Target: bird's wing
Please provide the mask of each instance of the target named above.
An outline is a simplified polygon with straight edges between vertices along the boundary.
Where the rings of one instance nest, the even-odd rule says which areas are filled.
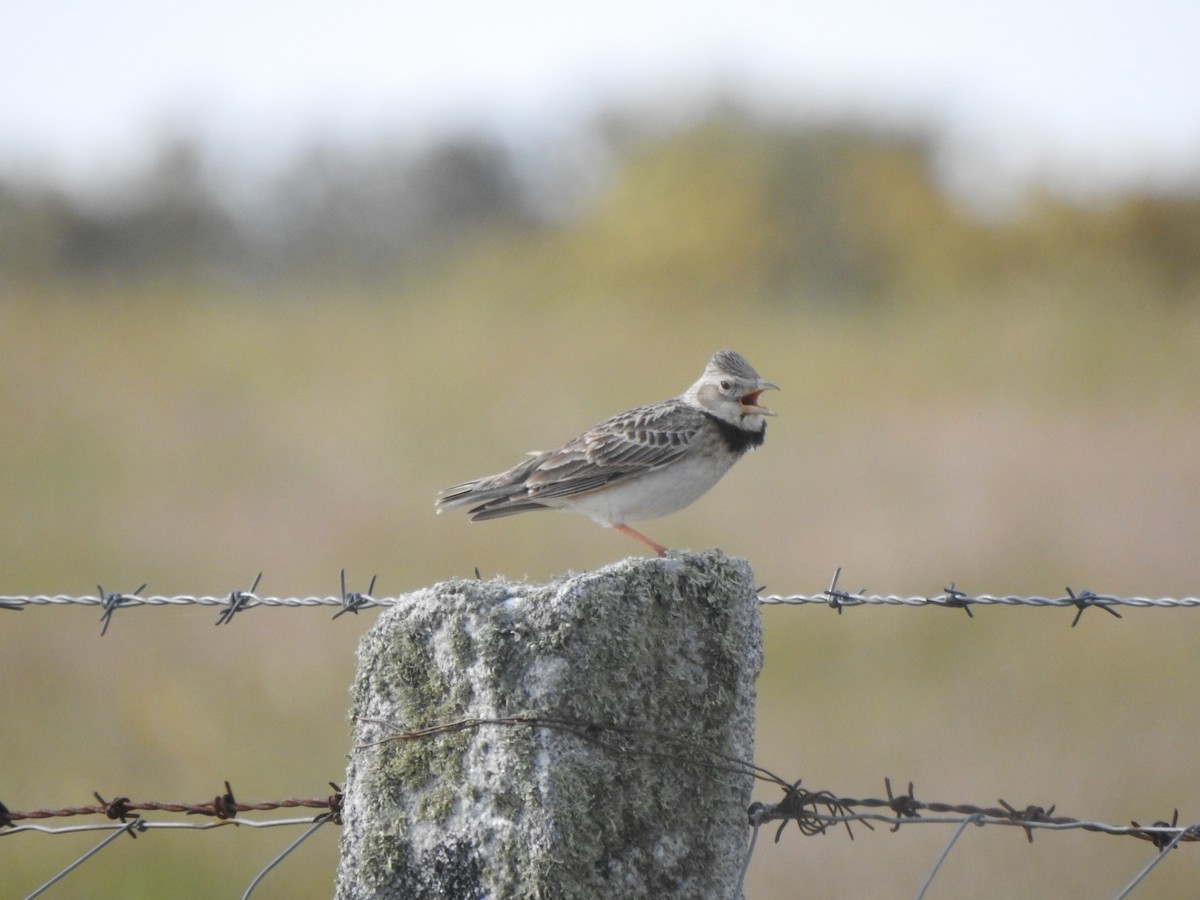
[[[601,423],[559,448],[533,454],[509,470],[456,485],[442,491],[437,500],[439,511],[467,506],[473,520],[490,519],[553,506],[556,499],[582,494],[621,482],[669,464],[688,453],[705,422],[704,413],[677,399],[628,410]]]
[[[562,447],[539,455],[535,466],[525,475],[523,501],[535,501],[575,495],[623,481],[672,463],[686,454],[704,423],[703,413],[677,399],[636,408],[613,417],[595,426]]]

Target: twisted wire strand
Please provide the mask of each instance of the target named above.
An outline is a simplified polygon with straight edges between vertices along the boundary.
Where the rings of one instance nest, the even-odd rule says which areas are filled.
[[[117,603],[122,608],[138,606],[182,606],[191,605],[225,607],[230,606],[230,596],[192,595],[148,595],[120,594]],[[0,605],[9,607],[75,605],[102,607],[106,605],[106,599],[95,596],[58,595],[0,596]],[[277,607],[296,607],[343,606],[343,598],[331,596],[281,597],[265,596],[261,597],[245,592],[237,592],[245,598],[243,609],[256,606]],[[398,598],[382,598],[377,600],[369,599],[369,605],[382,606],[394,604]]]
[[[1050,607],[1072,607],[1080,605],[1080,598],[1071,596],[1051,597],[1038,596],[941,594],[930,596],[911,596],[832,592],[814,594],[758,595],[758,602],[765,606],[835,605],[841,607],[864,606],[937,606],[955,608],[971,605]],[[189,606],[229,607],[230,595],[148,595],[120,594],[115,602],[121,609],[142,606]],[[97,596],[60,594],[56,595],[16,595],[0,596],[0,607],[19,609],[24,607],[73,605],[103,607],[114,602]],[[1200,608],[1200,597],[1163,598],[1090,595],[1084,600],[1088,605],[1142,608]],[[345,598],[334,596],[315,596],[293,597],[259,596],[246,592],[238,592],[245,610],[256,606],[292,608],[317,607],[342,607],[346,605]],[[398,603],[401,598],[359,596],[357,608],[389,607]]]
[[[969,605],[994,605],[1048,607],[1073,607],[1079,605],[1080,599],[1068,596],[1056,597],[1006,595],[974,595],[942,594],[931,596],[916,596],[849,594],[837,592],[832,596],[827,592],[809,595],[760,595],[758,599],[761,605],[796,605],[815,604],[828,605],[835,604],[844,607],[867,605],[903,606],[940,606],[954,608]],[[1184,608],[1200,606],[1200,597],[1170,598],[1122,597],[1103,595],[1090,595],[1085,602],[1097,606],[1120,606],[1150,608]]]

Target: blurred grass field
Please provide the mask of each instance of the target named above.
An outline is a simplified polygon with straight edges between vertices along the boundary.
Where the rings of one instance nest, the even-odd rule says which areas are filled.
[[[770,593],[817,593],[841,565],[843,587],[899,594],[935,594],[952,581],[967,592],[1061,595],[1065,586],[1121,595],[1196,596],[1200,565],[1199,277],[1164,283],[1162,270],[1078,236],[1093,211],[1006,237],[974,224],[969,239],[898,202],[887,290],[862,283],[843,299],[828,285],[800,287],[762,261],[786,258],[786,238],[764,226],[762,169],[700,130],[634,157],[582,216],[541,235],[482,238],[422,277],[362,283],[336,278],[222,285],[194,276],[71,277],[37,272],[7,279],[0,309],[0,538],[3,594],[125,592],[228,594],[264,571],[260,594],[334,595],[343,566],[351,588],[389,596],[472,571],[535,579],[601,566],[639,548],[581,517],[548,513],[483,524],[432,513],[437,488],[513,464],[523,452],[556,444],[610,413],[684,390],[717,347],[734,347],[781,388],[766,444],[693,507],[643,529],[671,547],[718,548],[748,558]],[[1072,610],[831,610],[766,608],[766,664],[760,682],[757,762],[812,789],[879,797],[885,775],[928,801],[1057,805],[1058,814],[1112,822],[1199,818],[1200,775],[1191,763],[1200,714],[1191,677],[1200,630],[1195,611],[1126,611],[1121,621],[1094,610],[1071,630]],[[76,608],[0,613],[2,801],[12,809],[86,804],[92,793],[188,803],[216,795],[227,778],[242,802],[322,794],[343,776],[349,736],[346,712],[356,641],[375,616],[255,609],[216,629],[209,609],[120,610],[103,640],[96,615]],[[964,834],[930,893],[934,897],[1112,896],[1154,855],[1150,845],[1104,835],[989,829]],[[750,898],[912,896],[951,831],[932,826],[805,838],[792,827],[777,844],[760,837],[748,884]],[[236,896],[294,833],[227,828],[205,833],[151,833],[109,848],[63,882],[57,896]],[[0,843],[8,891],[29,892],[98,839],[21,834]],[[268,877],[264,896],[328,897],[338,854],[334,829],[318,835]],[[1200,871],[1187,846],[1166,859],[1136,896],[1190,896]]]

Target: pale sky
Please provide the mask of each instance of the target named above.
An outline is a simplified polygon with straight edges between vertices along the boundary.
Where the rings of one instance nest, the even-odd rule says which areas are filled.
[[[1200,171],[1200,20],[1199,0],[907,0],[828,0],[824,2],[607,0],[602,4],[549,0],[386,2],[382,0],[209,0],[189,4],[160,0],[7,0],[0,12],[0,174],[23,168],[81,178],[136,162],[165,130],[192,131],[248,155],[284,152],[298,140],[321,134],[344,140],[482,122],[510,134],[549,133],[612,103],[662,101],[710,86],[803,110],[849,108],[897,121],[919,114],[999,168],[1018,173],[1053,171],[1081,181],[1135,183]]]

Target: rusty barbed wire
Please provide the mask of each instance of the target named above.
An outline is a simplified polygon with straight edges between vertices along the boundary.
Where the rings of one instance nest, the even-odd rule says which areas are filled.
[[[225,781],[225,792],[209,800],[197,803],[184,803],[149,801],[132,802],[127,796],[119,796],[107,801],[97,792],[92,793],[98,804],[74,807],[46,808],[24,811],[11,810],[0,802],[0,835],[8,834],[22,821],[94,815],[102,815],[111,820],[126,823],[131,818],[142,818],[136,814],[143,812],[161,812],[205,816],[244,825],[244,820],[236,820],[239,813],[249,811],[272,811],[282,809],[308,808],[324,810],[323,815],[331,816],[336,823],[340,825],[343,795],[341,787],[330,781],[334,793],[322,798],[299,799],[295,798],[249,803],[236,801],[230,783]]]
[[[830,826],[844,826],[852,839],[851,823],[861,824],[874,831],[873,822],[890,825],[893,833],[902,827],[917,824],[950,824],[958,827],[934,863],[916,895],[919,900],[924,897],[949,854],[968,825],[983,826],[990,825],[1015,826],[1023,829],[1031,844],[1035,828],[1057,831],[1078,830],[1139,838],[1152,843],[1159,852],[1116,896],[1120,900],[1145,878],[1167,853],[1183,842],[1200,841],[1200,824],[1179,827],[1177,807],[1170,822],[1160,821],[1144,827],[1134,820],[1126,826],[1053,815],[1055,808],[1031,805],[1019,810],[1001,798],[999,807],[919,801],[915,796],[912,782],[904,794],[894,795],[890,779],[884,778],[887,800],[880,798],[855,799],[837,796],[828,791],[811,792],[800,788],[800,782],[784,787],[785,799],[777,804],[753,803],[748,811],[752,831],[750,845],[740,874],[743,882],[753,854],[760,827],[767,822],[781,821],[774,840],[778,843],[789,822],[794,821],[804,836],[825,834]],[[889,809],[890,813],[856,811],[856,807]],[[934,812],[934,816],[923,816],[921,812]]]
[[[1169,844],[1200,841],[1200,824],[1178,826],[1178,808],[1170,821],[1116,825],[1054,814],[1056,806],[1028,805],[1020,809],[1001,798],[996,806],[918,800],[912,781],[903,794],[894,792],[890,778],[884,777],[886,797],[857,798],[802,788],[802,779],[790,782],[764,767],[714,749],[695,738],[630,726],[602,724],[569,717],[529,715],[486,718],[470,717],[413,729],[398,729],[385,719],[362,719],[392,729],[387,735],[356,748],[362,751],[391,741],[408,742],[492,726],[562,730],[610,751],[651,756],[703,768],[739,772],[781,788],[785,797],[777,803],[754,802],[748,809],[749,823],[756,828],[770,822],[781,822],[775,840],[779,840],[792,821],[804,836],[824,835],[831,824],[845,825],[849,838],[854,839],[850,823],[886,822],[894,830],[915,820],[960,823],[963,817],[983,823],[1021,826],[1031,843],[1034,829],[1066,830],[1073,829],[1133,837],[1153,843],[1161,852]],[[140,819],[146,827],[159,827],[166,823],[148,823],[140,812],[161,812],[213,818],[219,822],[186,827],[211,827],[221,824],[252,824],[237,817],[240,812],[303,808],[318,809],[335,824],[340,824],[344,790],[332,781],[333,794],[316,798],[289,798],[251,803],[237,801],[228,780],[224,792],[209,800],[193,803],[130,800],[126,795],[107,800],[95,791],[96,804],[18,811],[0,803],[0,835],[37,827],[18,823],[96,815],[124,824]],[[700,755],[639,748],[622,737],[648,739],[655,748],[668,743]],[[278,821],[311,822],[315,819],[258,821],[253,824],[264,827]],[[84,827],[98,829],[114,827],[102,824]],[[928,818],[923,813],[952,818]]]
[[[998,806],[923,801],[916,798],[913,784],[909,782],[907,793],[894,794],[890,779],[884,778],[887,798],[864,798],[842,797],[827,791],[810,791],[801,787],[799,782],[784,787],[785,798],[777,803],[753,803],[748,810],[751,825],[756,828],[769,822],[781,822],[775,840],[779,841],[790,822],[795,822],[802,835],[809,836],[824,834],[830,825],[848,825],[857,822],[873,829],[870,822],[881,822],[890,825],[893,832],[916,821],[961,824],[964,818],[971,824],[1015,826],[1022,828],[1031,843],[1034,829],[1060,830],[1080,830],[1136,838],[1150,842],[1161,852],[1178,843],[1200,841],[1200,824],[1179,827],[1177,808],[1171,822],[1161,821],[1144,826],[1132,820],[1130,825],[1115,825],[1054,814],[1055,804],[1048,808],[1032,804],[1019,809],[1000,798]],[[860,811],[883,809],[886,813]],[[934,818],[921,813],[934,813]]]
[[[306,825],[307,829],[259,871],[242,895],[246,899],[272,870],[321,827],[330,823],[342,825],[343,790],[337,783],[329,782],[334,792],[324,798],[302,799],[293,798],[255,803],[236,802],[230,783],[226,780],[224,792],[210,801],[198,803],[167,803],[155,801],[132,802],[128,797],[119,796],[110,801],[104,799],[99,792],[92,793],[99,805],[53,809],[47,808],[24,812],[10,810],[0,802],[0,838],[30,831],[45,834],[75,834],[88,831],[112,831],[108,837],[63,868],[26,896],[27,900],[39,896],[124,834],[136,839],[139,834],[156,829],[183,829],[204,830],[226,826],[259,828]],[[251,810],[266,811],[300,807],[324,809],[318,816],[293,819],[250,820],[238,818],[238,813]],[[22,822],[83,815],[103,815],[111,821],[53,828],[36,824],[17,824]],[[217,821],[183,822],[151,821],[140,815],[141,811],[182,813],[186,816],[200,815]]]
[[[1020,825],[1032,843],[1032,828],[1066,829],[1071,828],[1136,837],[1151,842],[1160,849],[1172,839],[1200,842],[1200,825],[1178,827],[1178,809],[1172,821],[1143,826],[1135,821],[1125,827],[1053,815],[1056,807],[1029,805],[1019,809],[1000,798],[998,807],[918,800],[911,781],[905,793],[894,793],[890,778],[883,779],[887,798],[857,798],[840,796],[828,791],[810,791],[801,787],[802,779],[790,782],[761,765],[728,755],[695,738],[642,728],[550,715],[523,715],[500,717],[469,717],[412,729],[398,728],[386,719],[359,718],[391,730],[382,737],[356,747],[359,751],[390,742],[410,742],[489,726],[539,728],[567,732],[606,749],[652,757],[699,767],[749,774],[757,780],[775,785],[784,791],[784,800],[773,804],[756,802],[747,809],[752,826],[781,820],[777,842],[789,822],[795,821],[803,835],[825,834],[827,823],[868,822],[885,818],[897,831],[900,824],[922,818],[922,813],[949,814],[981,819],[981,823]],[[616,742],[625,737],[648,739],[648,749],[640,749],[627,741]],[[856,808],[889,810],[892,816],[868,812],[855,812]],[[677,746],[679,751],[659,750],[665,743]]]
[[[804,837],[824,835],[832,828],[843,829],[852,841],[854,824],[874,830],[876,823],[888,826],[892,832],[913,824],[958,826],[926,878],[917,896],[922,898],[967,825],[1020,827],[1032,843],[1035,830],[1077,830],[1136,838],[1150,843],[1159,851],[1118,896],[1123,897],[1150,872],[1164,854],[1183,843],[1200,841],[1200,824],[1179,826],[1177,808],[1169,821],[1120,825],[1056,815],[1056,804],[1018,806],[1001,799],[996,806],[920,800],[911,781],[904,792],[894,792],[890,778],[884,778],[886,797],[849,798],[828,790],[812,791],[802,786],[802,779],[790,782],[762,766],[716,750],[698,737],[552,715],[519,715],[493,718],[469,717],[405,729],[386,719],[362,719],[385,728],[383,737],[358,746],[360,752],[390,742],[419,741],[490,726],[556,730],[569,733],[612,753],[645,755],[703,769],[744,774],[782,789],[783,799],[775,803],[755,802],[746,809],[751,836],[740,877],[745,879],[762,825],[779,822],[774,841],[779,842],[791,822]],[[343,789],[332,781],[333,793],[323,798],[287,799],[250,803],[238,802],[228,780],[222,793],[209,800],[193,803],[150,801],[133,802],[125,795],[108,800],[95,791],[96,804],[15,812],[0,802],[0,837],[32,830],[51,835],[93,830],[114,832],[100,844],[60,871],[29,897],[37,896],[126,832],[132,838],[153,828],[208,829],[225,826],[273,827],[283,825],[311,826],[255,876],[244,896],[248,896],[267,874],[322,825],[329,823],[341,824]],[[238,813],[295,808],[321,809],[317,817],[301,819],[245,820]],[[32,822],[89,815],[104,816],[109,822],[51,828]],[[142,816],[143,812],[162,812],[205,817],[201,822],[153,822]]]
[[[632,753],[709,770],[741,773],[781,788],[785,798],[777,803],[754,802],[746,809],[752,834],[739,876],[739,891],[749,868],[761,826],[770,822],[781,822],[774,838],[777,844],[792,821],[803,836],[825,835],[832,826],[841,826],[853,841],[852,825],[860,824],[874,831],[874,823],[889,825],[892,832],[913,824],[959,826],[925,880],[918,896],[922,898],[966,825],[1022,827],[1030,843],[1035,830],[1077,830],[1136,838],[1153,844],[1160,854],[1127,885],[1122,897],[1147,875],[1163,854],[1184,842],[1200,842],[1200,823],[1180,827],[1176,808],[1170,822],[1160,821],[1145,826],[1132,819],[1128,826],[1055,815],[1056,807],[1031,804],[1021,808],[1000,799],[997,806],[919,800],[911,781],[903,794],[894,792],[890,778],[884,778],[886,798],[858,798],[842,796],[827,790],[811,791],[802,787],[802,778],[791,783],[764,767],[714,749],[697,738],[614,724],[603,724],[552,715],[521,715],[501,717],[467,717],[409,730],[383,718],[360,719],[385,728],[384,736],[355,747],[360,751],[391,742],[410,742],[492,726],[555,730],[569,733],[613,753]],[[642,748],[628,738],[647,740]],[[677,748],[664,751],[664,744]]]

